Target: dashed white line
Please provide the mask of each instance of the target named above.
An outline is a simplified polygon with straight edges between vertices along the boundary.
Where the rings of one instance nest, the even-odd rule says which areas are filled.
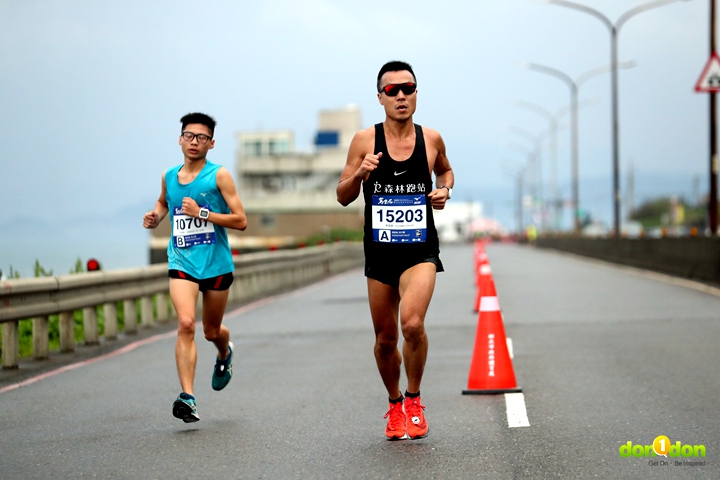
[[[523,393],[505,393],[507,419],[509,428],[525,427],[529,427],[530,425],[527,415],[527,412]]]
[[[509,428],[526,427],[530,427],[523,393],[505,393],[507,419]],[[510,358],[514,359],[512,339],[510,337],[506,337],[506,342]]]

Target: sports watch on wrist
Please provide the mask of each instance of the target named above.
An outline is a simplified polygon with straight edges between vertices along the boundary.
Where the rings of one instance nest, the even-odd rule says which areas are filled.
[[[209,216],[210,211],[206,208],[200,208],[199,215],[197,216],[201,219],[203,219],[207,220]]]
[[[451,188],[447,186],[443,185],[438,188],[446,188],[448,191],[448,199],[451,199],[452,195],[452,188]]]

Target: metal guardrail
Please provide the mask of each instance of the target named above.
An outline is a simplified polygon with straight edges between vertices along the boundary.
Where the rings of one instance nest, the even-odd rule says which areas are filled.
[[[118,337],[117,305],[122,301],[124,314],[124,334],[137,333],[138,323],[137,302],[140,304],[140,326],[152,327],[156,322],[167,322],[169,318],[167,263],[133,269],[94,272],[42,278],[18,279],[0,282],[0,323],[2,327],[2,368],[18,368],[18,321],[25,319],[33,319],[33,358],[42,359],[49,357],[48,338],[48,315],[59,315],[60,339],[60,352],[69,352],[75,350],[74,325],[74,311],[82,310],[85,344],[99,344],[97,309],[102,305],[104,317],[104,340],[114,340]],[[252,253],[235,257],[235,279],[229,294],[229,304],[243,302],[285,289],[297,287],[362,264],[363,256],[362,244],[339,243],[302,249]],[[197,308],[201,308],[202,295]]]

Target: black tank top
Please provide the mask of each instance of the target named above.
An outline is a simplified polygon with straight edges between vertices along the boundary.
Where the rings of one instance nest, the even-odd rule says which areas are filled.
[[[400,258],[404,260],[422,259],[439,254],[439,242],[434,222],[432,206],[427,196],[432,190],[432,178],[429,171],[424,138],[421,125],[415,125],[416,139],[414,149],[410,157],[404,161],[395,161],[388,153],[383,124],[375,124],[375,154],[382,153],[378,166],[363,184],[363,192],[365,203],[364,249],[367,263],[393,263]]]

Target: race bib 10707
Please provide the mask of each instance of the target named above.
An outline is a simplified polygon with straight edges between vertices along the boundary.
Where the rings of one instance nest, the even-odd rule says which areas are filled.
[[[427,216],[426,197],[424,193],[417,195],[373,195],[371,208],[372,214],[372,220],[373,240],[377,242],[392,243],[413,243],[426,241],[427,227],[426,214]]]
[[[173,245],[178,248],[186,248],[201,244],[215,244],[215,236],[214,225],[207,220],[188,216],[182,213],[182,207],[173,207],[173,238],[172,236]],[[205,205],[200,207],[209,209],[209,205]]]

